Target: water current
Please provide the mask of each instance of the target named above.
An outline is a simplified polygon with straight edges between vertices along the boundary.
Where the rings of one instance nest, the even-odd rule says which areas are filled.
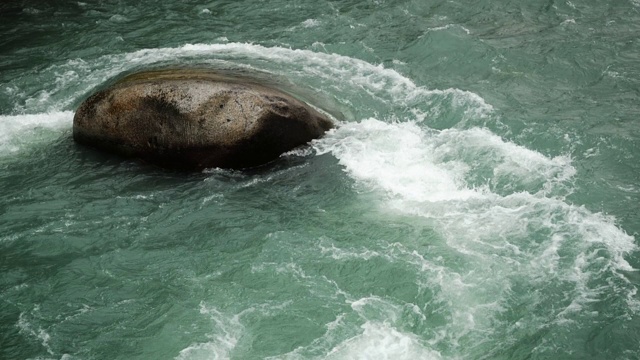
[[[640,359],[640,252],[640,1],[486,1],[403,0],[335,1],[200,1],[102,0],[70,1],[6,0],[0,6],[0,359]],[[338,126],[327,135],[260,168],[241,171],[210,169],[194,174],[175,173],[75,145],[70,135],[74,110],[90,94],[134,71],[169,66],[199,66],[258,74],[331,115]]]

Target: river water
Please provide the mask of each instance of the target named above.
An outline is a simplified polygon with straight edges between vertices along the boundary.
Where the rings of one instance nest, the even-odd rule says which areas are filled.
[[[640,359],[640,254],[638,250],[640,215],[640,1],[476,1],[411,0],[341,1],[165,1],[139,0],[62,1],[12,0],[0,3],[0,359]],[[70,136],[74,110],[88,96],[123,75],[143,69],[192,65],[259,74],[333,116],[338,126],[321,139],[286,154],[265,167],[244,171],[209,170],[194,174],[173,173],[75,145]]]

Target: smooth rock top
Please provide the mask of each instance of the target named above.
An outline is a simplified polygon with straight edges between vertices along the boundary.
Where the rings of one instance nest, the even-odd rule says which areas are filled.
[[[139,158],[164,167],[191,170],[215,167],[240,169],[264,164],[276,158],[281,154],[320,136],[333,126],[331,120],[306,104],[283,92],[259,83],[254,80],[229,76],[201,70],[165,70],[144,72],[128,76],[110,87],[91,96],[81,104],[76,112],[73,123],[73,136],[76,142],[122,155]]]

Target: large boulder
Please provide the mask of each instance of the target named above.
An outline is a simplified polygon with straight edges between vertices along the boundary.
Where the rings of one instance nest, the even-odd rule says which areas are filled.
[[[283,153],[319,137],[333,125],[329,118],[288,94],[247,78],[228,76],[207,70],[177,70],[149,71],[130,75],[104,90],[97,92],[82,103],[76,112],[73,122],[73,136],[76,142],[125,156],[139,158],[164,167],[189,170],[197,170],[213,167],[240,169],[264,164],[276,158]]]

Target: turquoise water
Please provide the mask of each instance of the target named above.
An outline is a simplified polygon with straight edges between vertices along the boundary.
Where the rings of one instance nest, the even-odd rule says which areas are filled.
[[[47,2],[23,0],[0,3],[0,359],[640,359],[640,255],[638,248],[640,217],[640,3],[636,0],[610,2],[584,1],[475,2],[439,1],[122,1]],[[87,96],[123,75],[145,68],[192,65],[257,73],[332,115],[339,126],[324,137],[261,168],[242,172],[211,169],[195,174],[174,173],[76,146],[70,137],[74,110]]]

